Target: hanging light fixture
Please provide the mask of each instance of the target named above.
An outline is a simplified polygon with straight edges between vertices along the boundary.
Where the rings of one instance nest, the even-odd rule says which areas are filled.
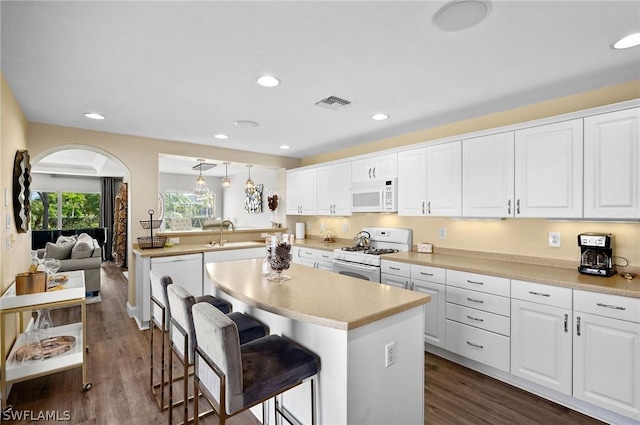
[[[230,187],[231,183],[231,181],[228,176],[228,168],[229,162],[224,162],[225,168],[225,176],[222,180],[222,186],[225,187]]]
[[[202,159],[196,159],[200,163],[196,166],[199,170],[199,174],[196,180],[196,185],[193,192],[197,201],[201,201],[206,199],[210,197],[210,191],[206,183],[205,177],[202,174],[202,167],[204,160]]]
[[[255,185],[253,181],[251,179],[250,172],[252,165],[247,165],[248,171],[248,178],[245,184],[245,189],[250,193],[254,192],[255,190]]]

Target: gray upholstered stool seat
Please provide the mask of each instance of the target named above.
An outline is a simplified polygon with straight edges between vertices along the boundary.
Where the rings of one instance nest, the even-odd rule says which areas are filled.
[[[220,425],[224,425],[226,419],[278,395],[300,384],[306,380],[311,378],[311,410],[312,423],[315,423],[315,402],[313,377],[319,372],[319,360],[316,355],[295,342],[277,335],[272,335],[241,345],[237,326],[231,319],[206,303],[198,303],[192,307],[195,333],[197,340],[194,375],[194,392],[203,394],[218,413]],[[291,421],[279,407],[276,399],[276,424],[279,413]],[[196,410],[198,402],[196,398],[194,405]],[[212,378],[217,375],[217,380]]]
[[[169,406],[165,402],[165,387],[167,383],[165,379],[166,368],[165,365],[167,340],[166,342],[166,332],[169,328],[169,322],[170,312],[167,300],[167,287],[173,283],[172,278],[167,274],[153,270],[150,270],[150,277],[151,302],[150,309],[151,314],[150,321],[150,387],[153,396],[161,410],[166,410]],[[155,351],[155,346],[154,335],[157,327],[162,335],[161,341],[160,358],[160,380],[154,379],[154,370],[155,362],[154,357]],[[210,295],[196,298],[196,302],[201,301],[207,302],[214,306],[226,314],[230,312],[232,308],[230,303]],[[249,340],[258,332],[254,330],[250,333],[245,337]],[[249,327],[246,323],[244,327]]]
[[[169,338],[172,350],[183,364],[183,387],[184,399],[186,400],[188,392],[188,371],[193,362],[197,338],[194,331],[194,322],[192,314],[192,307],[196,302],[196,298],[178,284],[167,285],[167,297],[170,314]],[[241,313],[231,313],[232,316],[227,316],[214,304],[209,303],[217,299],[211,296],[198,297],[200,304],[209,306],[231,321],[237,329],[240,325],[243,329],[242,339],[248,341],[265,336],[268,332],[268,328],[256,320]],[[173,396],[173,356],[169,356],[169,417],[172,418]],[[184,423],[190,423],[188,403],[184,402]],[[197,393],[194,393],[194,400],[198,401]],[[236,325],[234,319],[239,321],[239,325]]]

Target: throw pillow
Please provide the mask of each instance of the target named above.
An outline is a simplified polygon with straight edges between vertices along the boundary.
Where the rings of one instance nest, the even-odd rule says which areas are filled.
[[[75,244],[77,237],[76,235],[66,236],[61,236],[63,235],[59,236],[56,242],[56,244],[70,243]]]
[[[78,236],[77,241],[73,247],[71,253],[71,258],[74,259],[88,258],[92,256],[94,251],[94,247],[93,240],[88,234],[83,233]]]
[[[45,248],[44,258],[46,259],[51,258],[63,260],[70,258],[70,255],[74,246],[74,243],[64,242],[66,243],[55,244],[47,241]]]

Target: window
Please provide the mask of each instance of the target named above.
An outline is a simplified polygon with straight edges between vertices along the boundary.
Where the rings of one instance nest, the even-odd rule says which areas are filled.
[[[201,228],[204,221],[210,219],[213,215],[215,211],[216,194],[212,192],[210,197],[199,201],[194,194],[189,192],[171,192],[167,191],[165,194],[164,217],[164,222],[167,230],[171,230],[171,218],[190,218],[192,227],[197,228]]]
[[[100,217],[100,204],[101,206],[100,194],[96,193],[55,192],[31,191],[31,229],[36,230],[59,229],[75,229],[99,227]]]

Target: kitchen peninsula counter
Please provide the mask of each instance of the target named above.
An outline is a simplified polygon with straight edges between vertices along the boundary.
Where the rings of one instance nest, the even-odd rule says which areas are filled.
[[[282,282],[269,281],[261,275],[262,258],[205,264],[206,272],[211,281],[211,293],[230,302],[233,306],[233,311],[245,313],[268,325],[270,334],[280,334],[299,343],[315,353],[319,357],[321,365],[317,382],[317,424],[424,423],[424,305],[430,301],[431,296],[294,264],[284,272],[292,278]],[[310,423],[310,381],[285,393],[284,404],[302,423]]]
[[[640,298],[640,277],[636,275],[631,281],[618,274],[610,277],[603,277],[580,274],[576,268],[563,267],[560,260],[556,265],[553,260],[549,260],[549,264],[544,264],[544,259],[538,259],[539,265],[525,262],[484,258],[480,256],[468,256],[439,253],[421,253],[414,251],[382,255],[382,259],[462,271],[533,282],[589,291],[636,298]]]

